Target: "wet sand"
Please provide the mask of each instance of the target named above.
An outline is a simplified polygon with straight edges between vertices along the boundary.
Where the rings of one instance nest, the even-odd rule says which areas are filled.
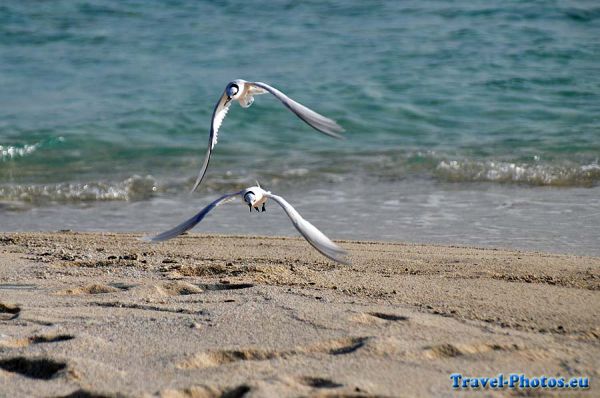
[[[188,235],[157,245],[137,241],[139,235],[127,234],[65,232],[61,233],[0,233],[0,396],[62,397],[67,396],[257,397],[284,396],[356,397],[391,396],[454,396],[449,375],[457,372],[469,376],[491,376],[516,372],[534,376],[590,376],[591,389],[580,395],[593,396],[600,370],[600,258],[502,250],[372,242],[339,242],[351,253],[352,266],[336,265],[318,254],[301,238]],[[484,396],[520,395],[528,392],[486,390]]]

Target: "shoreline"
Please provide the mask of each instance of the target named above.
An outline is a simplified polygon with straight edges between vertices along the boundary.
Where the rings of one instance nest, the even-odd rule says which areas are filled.
[[[449,375],[457,372],[476,377],[514,372],[538,375],[587,376],[593,380],[599,376],[600,336],[600,257],[509,250],[405,243],[335,240],[350,252],[352,266],[338,265],[321,256],[301,238],[190,234],[157,245],[137,241],[141,234],[69,232],[29,233],[0,233],[0,363],[21,361],[11,372],[0,364],[0,390],[16,396],[67,396],[77,390],[107,396],[213,397],[249,393],[255,396],[424,396],[453,394]]]
[[[550,255],[599,259],[600,255],[589,253],[579,254],[574,251],[554,251],[550,249],[528,248],[486,244],[466,243],[461,242],[454,244],[439,242],[429,242],[417,240],[413,241],[407,240],[368,239],[338,238],[330,237],[333,242],[340,244],[363,245],[367,244],[380,245],[426,247],[491,251],[511,252],[529,254]],[[73,234],[99,236],[134,236],[140,238],[146,236],[152,236],[165,231],[153,230],[149,232],[141,232],[137,230],[129,230],[109,231],[89,229],[79,231],[70,229],[39,230],[25,231],[16,230],[0,231],[0,237],[7,235],[25,235],[34,234],[41,235],[64,234]],[[295,240],[303,240],[297,232],[291,227],[288,235],[284,234],[262,235],[252,234],[251,232],[234,234],[208,231],[200,231],[196,228],[179,236],[190,236],[212,238],[238,239]],[[182,221],[178,219],[174,222]],[[164,229],[169,228],[167,225]]]
[[[332,187],[304,185],[295,187],[273,183],[272,191],[286,198],[302,216],[332,239],[412,242],[419,244],[452,245],[600,256],[600,249],[596,238],[600,233],[600,188],[564,190],[489,184],[447,184],[409,179],[388,184],[369,181],[369,187],[377,196],[365,203],[362,183],[343,184],[341,190],[330,191]],[[187,219],[218,197],[220,189],[192,198],[184,194],[162,195],[146,200],[57,204],[37,207],[22,211],[5,211],[0,214],[0,225],[4,230],[19,231],[53,231],[65,229],[95,232],[158,232],[166,230]],[[296,232],[283,212],[274,203],[265,214],[248,214],[247,207],[232,203],[213,211],[194,231],[202,234],[253,235],[260,233],[275,236],[295,236]],[[548,230],[548,221],[557,227]]]

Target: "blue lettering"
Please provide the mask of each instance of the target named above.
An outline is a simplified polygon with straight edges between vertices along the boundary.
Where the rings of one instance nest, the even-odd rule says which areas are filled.
[[[462,381],[462,388],[467,388],[469,387],[469,383],[470,379],[469,377],[464,377]]]
[[[530,380],[530,386],[533,388],[535,388],[539,387],[540,383],[539,379],[535,377]]]
[[[567,379],[564,377],[550,377],[546,376],[532,377],[528,377],[524,374],[516,373],[510,373],[506,379],[501,372],[495,377],[466,377],[459,373],[452,373],[450,377],[453,389],[478,389],[482,388],[497,389],[507,387],[513,389],[517,388],[524,389],[530,388],[535,389],[540,388],[557,389],[555,388],[568,389],[573,388],[590,389],[589,377],[572,377]]]
[[[569,383],[570,387],[576,388],[578,386],[578,382],[577,378],[572,378]]]
[[[453,374],[451,375],[450,376],[451,380],[453,381],[452,388],[459,388],[459,383],[462,376],[461,374]]]

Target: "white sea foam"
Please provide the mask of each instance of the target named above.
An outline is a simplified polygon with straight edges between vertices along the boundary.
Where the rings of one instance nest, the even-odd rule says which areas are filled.
[[[454,182],[486,182],[509,183],[520,183],[537,186],[591,186],[600,181],[600,166],[596,163],[584,165],[568,164],[559,165],[549,164],[532,164],[498,161],[450,160],[443,160],[438,163],[435,172],[436,176],[443,180]]]
[[[37,143],[32,145],[14,146],[8,145],[6,146],[0,145],[0,160],[3,161],[26,156],[32,153],[39,147],[40,143]]]
[[[143,177],[135,175],[122,181],[114,183],[106,182],[74,183],[15,185],[6,185],[0,186],[0,199],[4,201],[16,201],[37,204],[64,203],[106,201],[131,201],[147,199],[153,196],[157,189],[157,181],[150,175]]]

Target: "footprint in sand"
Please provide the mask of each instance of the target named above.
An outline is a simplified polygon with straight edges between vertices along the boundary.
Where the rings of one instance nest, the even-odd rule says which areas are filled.
[[[19,348],[26,347],[32,344],[53,343],[67,341],[75,338],[74,336],[66,334],[56,334],[52,335],[37,335],[26,338],[16,339],[5,341],[0,341],[0,347],[13,348]]]
[[[117,287],[107,285],[99,284],[92,284],[85,286],[72,288],[60,291],[58,294],[63,295],[75,295],[98,294],[113,293],[118,292],[124,290]]]
[[[430,359],[435,359],[452,358],[454,357],[481,354],[494,351],[518,351],[522,348],[515,344],[476,343],[468,344],[455,344],[447,343],[438,345],[424,347],[421,356]]]
[[[54,361],[54,360],[46,358],[28,358],[20,356],[0,360],[0,368],[8,372],[19,374],[26,377],[34,379],[48,380],[56,376],[67,368],[66,363]]]
[[[191,398],[195,397],[210,398],[239,398],[246,397],[248,393],[259,396],[308,396],[318,398],[375,398],[376,396],[367,393],[358,387],[350,388],[329,379],[320,377],[285,377],[270,378],[266,384],[264,380],[252,380],[247,384],[243,384],[233,387],[221,387],[202,385],[191,386],[183,389],[169,389],[161,391],[158,394],[160,398]],[[306,387],[311,391],[306,393]],[[299,394],[300,390],[304,393]]]
[[[249,283],[221,283],[217,284],[204,284],[198,285],[202,288],[208,291],[231,290],[245,289],[254,287],[254,285]]]
[[[373,312],[367,314],[370,315],[374,317],[388,321],[407,321],[408,317],[400,315],[382,313],[380,312]]]
[[[181,281],[175,281],[173,282],[168,282],[156,287],[161,293],[168,296],[189,295],[202,293],[205,290],[193,284]]]
[[[207,284],[194,284],[183,281],[172,281],[164,283],[149,285],[140,285],[131,290],[136,296],[154,296],[158,295],[163,297],[170,296],[178,296],[198,294],[208,291],[215,291],[232,290],[245,289],[253,287],[253,284],[245,283],[229,283]]]
[[[182,281],[171,281],[163,283],[131,285],[127,286],[127,288],[130,297],[151,299],[198,294],[203,292],[203,289],[194,284]]]
[[[351,321],[367,325],[379,324],[383,324],[391,322],[395,322],[408,321],[408,317],[401,315],[392,314],[379,312],[369,312],[367,313],[362,313],[356,314],[350,317]]]
[[[337,383],[329,379],[317,377],[302,377],[297,380],[299,383],[309,387],[316,388],[330,389],[335,388],[343,387],[343,384]]]
[[[173,296],[197,294],[208,291],[234,290],[251,288],[255,285],[248,283],[229,283],[207,284],[201,284],[197,285],[182,281],[174,281],[157,285],[147,286],[143,286],[129,285],[124,283],[98,284],[93,284],[85,286],[71,288],[57,292],[60,295],[77,295],[100,294],[113,293],[130,290],[135,287],[135,292],[143,295],[145,292],[149,294],[157,293],[163,296]],[[17,311],[16,307],[0,304],[0,315],[4,312]]]
[[[192,398],[196,397],[201,398],[241,398],[251,391],[250,387],[244,384],[230,388],[219,388],[212,386],[200,385],[178,390],[172,389],[164,390],[159,393],[160,398]]]
[[[123,396],[119,394],[106,394],[82,389],[78,389],[67,395],[59,396],[52,398],[118,398]]]
[[[11,304],[1,303],[0,301],[0,320],[9,320],[16,319],[19,315],[20,314],[21,308],[15,305]]]
[[[333,355],[343,355],[352,353],[363,347],[369,337],[350,337],[320,342],[310,346],[300,347],[285,351],[272,351],[249,348],[236,350],[219,350],[202,352],[179,363],[177,367],[181,369],[194,369],[214,367],[220,366],[239,361],[257,361],[286,358],[298,355],[315,353],[319,353]]]

